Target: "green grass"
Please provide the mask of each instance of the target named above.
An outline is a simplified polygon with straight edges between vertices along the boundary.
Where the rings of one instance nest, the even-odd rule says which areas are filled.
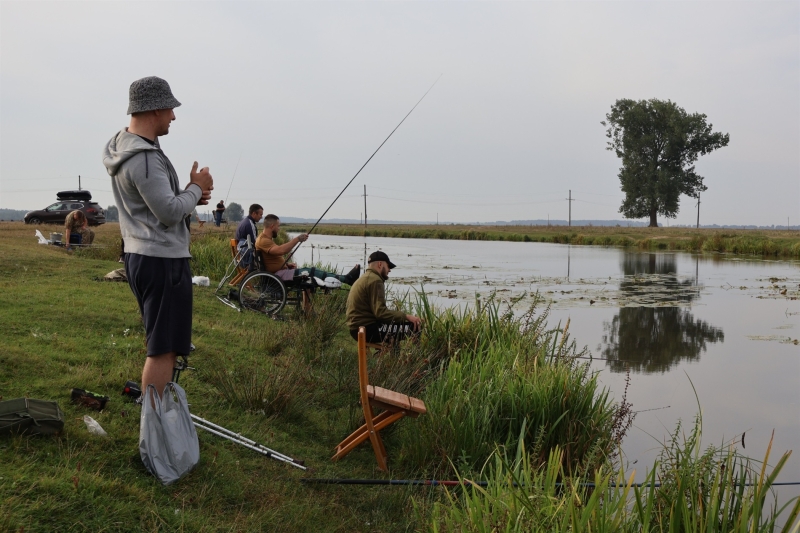
[[[485,226],[451,225],[370,225],[366,228],[362,225],[350,224],[320,224],[315,230],[316,234],[406,238],[500,241],[631,247],[644,250],[669,250],[693,252],[725,253],[787,258],[800,258],[800,231],[772,230],[754,230],[624,227],[590,226],[573,227],[555,226]],[[287,224],[283,228],[292,232],[309,230],[309,226],[300,224]]]
[[[426,488],[303,486],[300,477],[380,478],[370,447],[365,444],[337,463],[330,462],[334,446],[363,422],[358,398],[355,344],[343,328],[342,311],[346,291],[317,296],[312,314],[302,317],[287,309],[282,322],[225,307],[214,298],[215,277],[229,260],[228,234],[214,229],[193,236],[194,269],[212,278],[212,288],[194,288],[193,341],[197,347],[189,362],[197,369],[180,376],[194,413],[305,462],[314,469],[307,474],[201,431],[201,464],[185,478],[165,489],[143,469],[138,452],[139,410],[119,395],[125,380],[139,380],[145,352],[139,310],[127,284],[99,281],[104,274],[118,267],[118,226],[109,223],[97,229],[96,247],[71,254],[62,249],[35,244],[33,228],[17,223],[0,224],[0,391],[4,400],[24,396],[58,401],[66,416],[65,432],[58,438],[17,437],[0,439],[0,531],[427,531],[446,495],[437,488]],[[426,330],[418,343],[403,343],[397,352],[371,359],[371,382],[420,396],[431,411],[417,420],[403,419],[385,434],[392,477],[418,477],[430,473],[475,472],[497,449],[508,450],[520,433],[532,444],[524,449],[534,467],[547,463],[551,447],[559,446],[559,467],[566,473],[588,471],[605,461],[621,434],[613,431],[624,410],[609,402],[585,367],[575,363],[576,347],[564,333],[547,327],[545,308],[516,318],[490,301],[478,304],[470,311],[436,311],[422,296],[399,302],[426,318]],[[89,435],[81,418],[88,412],[67,402],[72,386],[110,395],[106,411],[91,414],[110,435],[106,439]]]

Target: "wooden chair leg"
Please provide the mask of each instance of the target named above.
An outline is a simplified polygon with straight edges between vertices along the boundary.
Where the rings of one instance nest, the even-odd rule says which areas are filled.
[[[386,451],[382,440],[379,433],[373,429],[369,434],[370,439],[375,456],[378,464],[378,468],[382,471],[388,471]]]
[[[368,425],[365,423],[352,433],[335,448],[336,452],[332,459],[333,461],[340,459],[348,454],[356,447],[368,439],[369,435]],[[392,418],[393,413],[385,411],[374,418],[373,425],[376,431],[379,431],[392,423],[400,417]]]
[[[236,286],[238,286],[244,278],[248,273],[249,272],[245,269],[241,269],[243,270],[237,274],[234,278],[229,281],[229,285]]]

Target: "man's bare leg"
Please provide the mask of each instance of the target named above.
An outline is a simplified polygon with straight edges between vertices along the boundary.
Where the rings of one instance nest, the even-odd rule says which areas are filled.
[[[148,356],[143,369],[142,380],[142,390],[146,391],[148,385],[152,384],[161,398],[167,383],[171,381],[173,370],[175,366],[177,358],[176,352],[171,352],[154,356]]]

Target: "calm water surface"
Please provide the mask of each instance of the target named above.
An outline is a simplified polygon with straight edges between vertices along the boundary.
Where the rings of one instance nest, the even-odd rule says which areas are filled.
[[[400,292],[423,286],[437,305],[474,305],[476,293],[485,298],[494,291],[502,299],[538,292],[551,304],[550,326],[567,324],[572,338],[596,358],[591,366],[600,372],[600,379],[618,399],[622,395],[628,368],[631,376],[628,398],[638,415],[622,446],[631,469],[636,467],[639,480],[656,457],[659,442],[666,440],[680,419],[689,427],[701,407],[704,445],[733,443],[751,457],[762,459],[774,429],[772,464],[786,449],[795,451],[777,481],[800,482],[800,268],[800,262],[757,260],[683,253],[644,253],[611,248],[525,243],[314,236],[297,253],[298,262],[310,261],[313,247],[314,259],[348,269],[356,262],[363,263],[365,242],[368,254],[381,248],[398,266],[391,275],[393,290]],[[780,500],[800,494],[800,487],[780,490]]]

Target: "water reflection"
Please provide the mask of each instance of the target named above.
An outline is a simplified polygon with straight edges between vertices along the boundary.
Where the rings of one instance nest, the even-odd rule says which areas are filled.
[[[725,341],[723,331],[702,320],[697,320],[685,305],[699,297],[700,291],[696,275],[694,279],[679,279],[675,255],[659,254],[624,254],[621,266],[624,276],[619,288],[629,301],[637,301],[636,307],[625,307],[609,322],[604,323],[604,334],[600,350],[612,372],[623,372],[629,368],[635,372],[649,373],[664,372],[684,361],[695,361],[706,350],[707,344]]]

